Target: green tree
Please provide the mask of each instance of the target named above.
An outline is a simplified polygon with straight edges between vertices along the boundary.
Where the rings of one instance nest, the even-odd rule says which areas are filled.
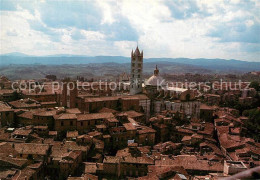
[[[258,91],[260,91],[260,89],[259,82],[255,81],[252,81],[249,86],[251,88],[253,88],[257,90]]]

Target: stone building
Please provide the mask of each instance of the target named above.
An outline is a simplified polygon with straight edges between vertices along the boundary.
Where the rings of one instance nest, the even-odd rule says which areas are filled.
[[[142,75],[143,67],[143,51],[140,53],[138,46],[137,47],[134,54],[132,50],[131,57],[131,69],[130,86],[130,94],[132,95],[137,94],[142,92],[142,83],[143,73]]]
[[[151,112],[157,114],[155,113],[159,113],[164,110],[170,110],[183,113],[192,118],[192,117],[199,118],[200,110],[200,103],[196,98],[196,90],[187,89],[178,87],[168,86],[163,78],[159,75],[159,70],[156,65],[156,67],[154,71],[154,74],[146,81],[145,82],[145,91],[147,95],[151,100]]]
[[[12,126],[14,122],[14,110],[9,106],[5,103],[1,101],[0,102],[0,127],[6,126],[9,125],[7,126]]]

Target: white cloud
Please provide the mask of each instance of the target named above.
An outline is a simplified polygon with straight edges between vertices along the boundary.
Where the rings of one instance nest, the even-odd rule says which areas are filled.
[[[68,54],[105,55],[120,55],[129,56],[132,49],[136,47],[137,40],[140,48],[144,50],[145,57],[165,57],[216,58],[237,59],[259,61],[259,42],[254,45],[250,42],[228,41],[224,41],[221,36],[209,36],[209,32],[226,33],[220,31],[222,27],[227,29],[231,27],[233,28],[228,35],[236,35],[240,39],[242,33],[234,30],[243,30],[243,24],[247,28],[251,28],[260,23],[260,16],[258,10],[260,3],[256,0],[254,3],[236,0],[232,0],[229,2],[222,0],[217,1],[209,0],[202,0],[186,1],[176,6],[170,7],[165,0],[152,1],[148,0],[141,1],[135,0],[125,0],[121,1],[113,0],[105,1],[99,0],[94,3],[102,13],[102,18],[94,28],[92,23],[85,28],[81,26],[48,27],[42,20],[43,18],[41,12],[36,8],[42,4],[36,3],[33,13],[20,5],[17,6],[17,11],[5,11],[1,12],[1,41],[3,45],[1,47],[1,53],[5,53],[17,51],[29,54],[41,55],[46,54]],[[134,33],[122,23],[122,19],[126,20],[130,23],[130,27],[136,31],[139,39],[133,40],[136,36],[130,36]],[[184,15],[179,17],[173,16],[173,8],[178,8],[179,12],[184,13]],[[122,39],[122,32],[128,36],[135,37],[130,40]],[[32,28],[30,22],[37,22],[38,29]],[[99,27],[110,27],[116,24],[115,28],[112,28],[105,31]],[[82,17],[82,22],[87,18],[83,15],[78,17]],[[193,1],[195,5],[186,4]],[[120,29],[121,35],[117,36]],[[91,15],[89,19],[94,18]],[[253,47],[253,50],[248,47]]]

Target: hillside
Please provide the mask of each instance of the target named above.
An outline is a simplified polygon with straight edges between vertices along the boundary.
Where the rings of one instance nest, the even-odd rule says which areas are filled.
[[[27,79],[36,78],[42,78],[47,74],[54,74],[59,77],[63,77],[67,76],[72,77],[80,76],[95,77],[105,75],[106,77],[115,76],[123,72],[128,72],[130,64],[130,57],[114,56],[97,56],[93,57],[73,55],[67,55],[37,56],[31,56],[20,53],[10,53],[5,55],[0,55],[0,75],[6,75],[12,79],[23,78]],[[211,74],[216,73],[243,73],[253,71],[260,71],[260,62],[251,62],[235,60],[213,59],[207,59],[169,58],[148,58],[144,60],[144,73],[151,74],[156,64],[160,67],[160,72],[168,74],[193,73],[199,73],[203,74],[207,73]]]

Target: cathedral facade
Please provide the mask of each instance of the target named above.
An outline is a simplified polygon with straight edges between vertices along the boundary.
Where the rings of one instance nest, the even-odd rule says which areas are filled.
[[[138,47],[133,51],[131,53],[131,61],[130,88],[129,86],[130,91],[130,95],[133,95],[142,93],[146,94],[150,101],[146,101],[141,105],[146,113],[147,116],[149,117],[154,114],[160,113],[162,111],[167,110],[184,114],[189,118],[199,118],[200,112],[200,103],[196,97],[196,92],[197,91],[178,87],[168,87],[166,81],[160,76],[158,67],[156,65],[154,72],[152,76],[146,80],[143,79],[143,52],[144,51],[140,52]]]

